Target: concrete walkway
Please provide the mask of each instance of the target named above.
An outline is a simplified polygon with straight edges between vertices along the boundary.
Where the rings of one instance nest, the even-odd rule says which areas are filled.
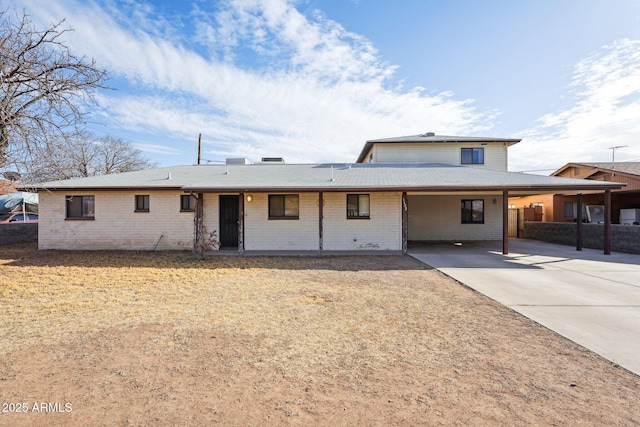
[[[640,255],[613,253],[608,256],[597,250],[587,249],[578,252],[572,247],[527,240],[513,239],[509,244],[510,255],[501,255],[501,242],[484,242],[465,244],[458,246],[451,244],[437,244],[411,248],[408,253],[415,258],[437,269],[470,287],[621,366],[640,375]]]

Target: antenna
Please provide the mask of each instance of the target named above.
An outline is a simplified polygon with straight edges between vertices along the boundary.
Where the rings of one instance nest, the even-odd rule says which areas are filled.
[[[619,145],[617,146],[610,147],[608,148],[612,150],[612,162],[611,169],[614,169],[615,167],[615,151],[616,149],[628,147],[627,145]]]

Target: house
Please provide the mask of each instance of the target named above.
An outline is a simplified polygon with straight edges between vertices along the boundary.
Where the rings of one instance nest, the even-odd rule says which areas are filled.
[[[611,222],[620,224],[620,210],[625,209],[640,209],[640,162],[600,162],[598,163],[568,163],[550,175],[554,176],[603,182],[618,182],[626,184],[624,188],[614,189],[611,193]],[[515,207],[537,207],[542,215],[537,220],[545,222],[575,222],[577,218],[577,194],[556,193],[514,198],[511,198],[509,203]],[[604,205],[604,193],[597,191],[583,191],[582,198],[584,205]],[[586,210],[582,216],[587,219]]]
[[[93,177],[48,182],[32,185],[40,194],[39,248],[44,249],[129,249],[148,250],[189,249],[209,231],[216,230],[221,247],[245,251],[281,250],[304,251],[406,251],[409,241],[449,241],[502,240],[504,253],[508,252],[507,220],[509,195],[594,191],[607,194],[624,186],[619,183],[511,173],[507,171],[507,149],[520,140],[514,139],[440,136],[427,134],[367,141],[355,163],[313,164],[286,164],[279,158],[251,164],[243,159],[227,159],[227,164],[179,166]]]

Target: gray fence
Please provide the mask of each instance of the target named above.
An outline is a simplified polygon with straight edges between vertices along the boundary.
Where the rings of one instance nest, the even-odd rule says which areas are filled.
[[[27,242],[38,242],[38,223],[24,223],[22,224],[0,224],[0,245],[7,244]]]
[[[576,230],[577,224],[573,223],[531,222],[524,222],[524,233],[520,237],[527,239],[537,240],[576,246]],[[611,224],[611,250],[616,252],[640,254],[640,226]],[[585,223],[582,228],[583,247],[603,250],[604,225]]]

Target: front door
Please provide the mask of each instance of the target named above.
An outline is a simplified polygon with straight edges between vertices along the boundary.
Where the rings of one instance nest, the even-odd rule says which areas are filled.
[[[239,211],[239,195],[219,195],[219,202],[220,233],[219,237],[221,248],[238,248],[238,233]]]

